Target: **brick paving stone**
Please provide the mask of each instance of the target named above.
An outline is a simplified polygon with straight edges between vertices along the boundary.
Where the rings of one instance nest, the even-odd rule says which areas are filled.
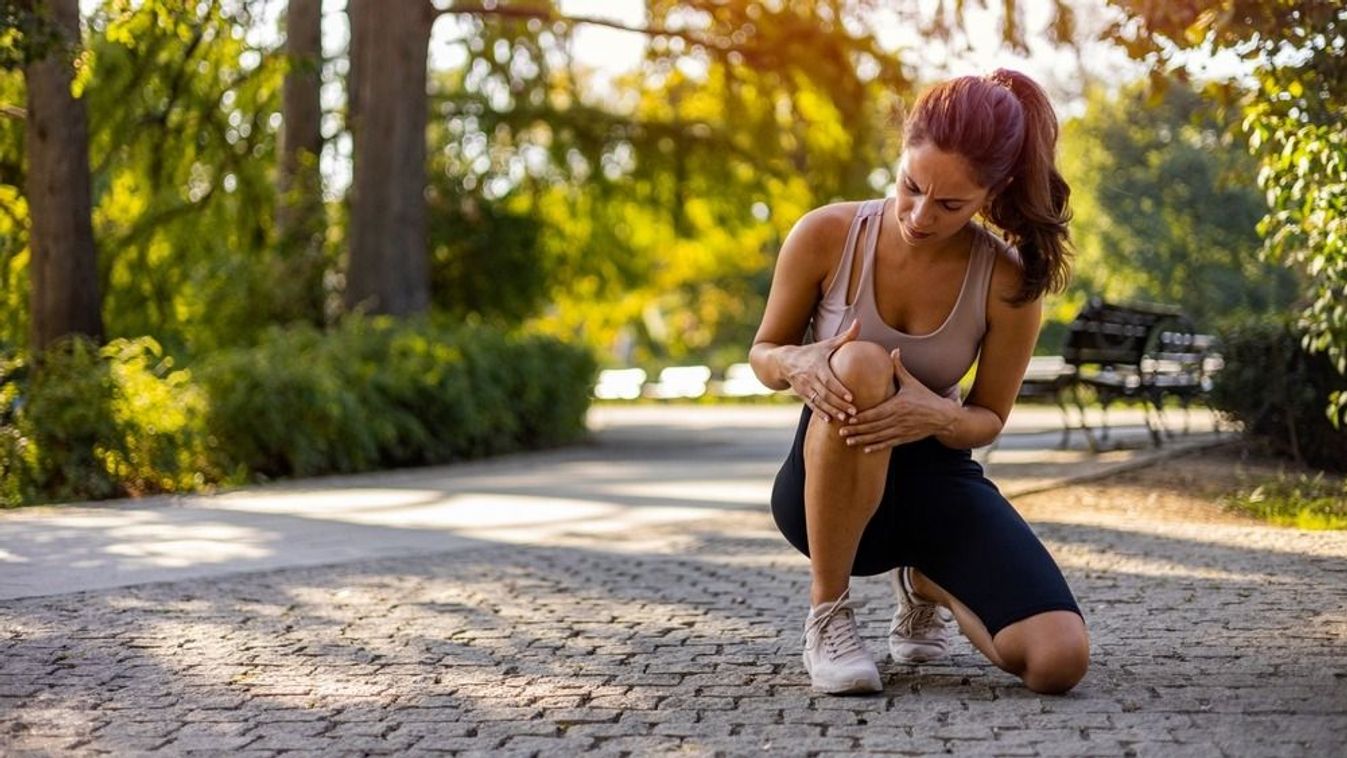
[[[961,638],[948,661],[916,666],[880,661],[886,691],[870,697],[834,697],[812,692],[799,660],[798,637],[808,586],[808,564],[777,536],[768,512],[708,510],[702,521],[552,545],[491,544],[466,550],[234,575],[0,602],[0,754],[174,755],[193,749],[243,755],[625,755],[827,755],[882,754],[1188,756],[1313,756],[1343,754],[1347,730],[1347,535],[1248,526],[1150,528],[1145,523],[1051,522],[1034,524],[1060,560],[1092,628],[1093,668],[1075,692],[1059,697],[1036,695],[987,663]],[[882,577],[855,580],[862,634],[873,654],[882,654],[893,601]],[[622,551],[626,540],[644,545],[640,554]]]

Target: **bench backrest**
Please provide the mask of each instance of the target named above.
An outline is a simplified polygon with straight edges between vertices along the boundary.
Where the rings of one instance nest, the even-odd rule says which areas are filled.
[[[1143,358],[1149,356],[1159,358],[1161,353],[1176,353],[1181,349],[1190,349],[1194,330],[1186,316],[1176,307],[1157,305],[1116,305],[1095,298],[1086,305],[1071,324],[1062,352],[1065,361],[1071,365],[1129,366],[1140,369]]]

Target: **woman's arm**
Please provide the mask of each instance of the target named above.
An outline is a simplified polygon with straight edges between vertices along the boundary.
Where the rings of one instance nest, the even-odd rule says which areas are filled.
[[[947,428],[935,435],[942,444],[954,448],[974,448],[991,443],[1002,430],[1017,396],[1040,329],[1042,314],[1042,299],[1018,306],[1011,306],[1006,300],[1018,289],[1022,273],[1018,263],[1006,255],[998,254],[987,305],[988,328],[983,340],[973,387],[963,405],[952,410]]]
[[[838,223],[846,218],[837,207],[828,206],[807,213],[792,229],[783,244],[774,270],[773,279],[762,321],[749,354],[750,363],[759,379],[767,386],[778,390],[790,388],[815,410],[840,421],[845,413],[856,414],[851,394],[832,372],[827,358],[837,346],[855,337],[859,329],[853,328],[841,335],[806,346],[800,344],[832,267],[836,264],[841,243],[835,239]]]

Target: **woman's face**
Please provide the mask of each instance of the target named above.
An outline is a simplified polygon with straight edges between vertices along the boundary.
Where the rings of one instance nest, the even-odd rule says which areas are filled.
[[[967,161],[959,154],[942,151],[931,143],[905,148],[899,166],[897,205],[900,233],[907,244],[916,247],[937,245],[958,233],[989,200],[989,189],[978,185]]]

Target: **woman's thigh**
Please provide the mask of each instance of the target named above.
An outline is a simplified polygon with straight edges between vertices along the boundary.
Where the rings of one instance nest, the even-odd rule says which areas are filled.
[[[974,612],[993,636],[1011,624],[1051,611],[1081,612],[1057,564],[1032,529],[986,477],[978,463],[968,460],[946,468],[934,467],[918,480],[914,496],[907,503],[898,527],[912,548],[912,565]]]

